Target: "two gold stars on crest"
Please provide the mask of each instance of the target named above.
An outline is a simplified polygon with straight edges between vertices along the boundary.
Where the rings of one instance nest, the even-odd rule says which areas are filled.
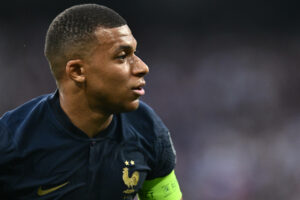
[[[126,166],[133,165],[131,166],[135,165],[135,162],[133,160],[127,161],[127,160],[124,162]]]

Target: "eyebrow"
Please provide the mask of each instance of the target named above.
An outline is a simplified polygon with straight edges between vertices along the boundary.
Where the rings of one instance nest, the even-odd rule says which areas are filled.
[[[128,52],[129,51],[133,51],[133,47],[130,45],[122,45],[118,47],[115,51],[115,52],[124,51]]]

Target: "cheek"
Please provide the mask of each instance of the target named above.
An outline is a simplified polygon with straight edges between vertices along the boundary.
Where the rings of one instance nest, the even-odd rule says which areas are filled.
[[[127,77],[123,75],[114,74],[114,76],[107,77],[103,80],[103,84],[105,84],[105,87],[108,88],[113,88],[113,90],[121,90],[125,89],[129,87],[128,84],[128,77]]]
[[[106,74],[101,77],[99,77],[98,85],[96,86],[94,86],[94,88],[104,95],[107,95],[114,98],[114,97],[118,97],[119,98],[128,92],[128,89],[130,89],[129,80],[129,79],[128,75],[123,73],[115,72],[116,73],[112,73]]]
[[[106,74],[104,74],[104,79],[103,81],[108,84],[108,87],[121,88],[128,87],[128,83],[130,79],[130,75],[129,70],[128,70],[125,68],[118,67]]]
[[[101,65],[92,65],[87,74],[87,90],[88,90],[95,95],[98,96],[100,95],[103,99],[106,95],[106,98],[114,98],[121,95],[125,94],[130,88],[130,66],[126,63],[122,64],[116,63],[112,63],[108,64],[107,62],[102,62]]]

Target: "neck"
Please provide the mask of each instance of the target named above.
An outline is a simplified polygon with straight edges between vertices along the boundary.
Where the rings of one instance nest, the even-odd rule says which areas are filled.
[[[80,91],[73,93],[67,93],[63,91],[59,91],[59,96],[60,104],[63,110],[67,115],[73,124],[81,130],[91,138],[97,135],[101,131],[108,127],[112,120],[113,116],[112,114],[107,114],[100,111],[96,111],[89,106],[88,102],[81,93]]]

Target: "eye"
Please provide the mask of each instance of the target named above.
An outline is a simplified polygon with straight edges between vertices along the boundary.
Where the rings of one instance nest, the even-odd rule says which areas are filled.
[[[118,59],[125,59],[127,56],[127,54],[123,54],[125,55],[117,56]]]
[[[122,60],[127,59],[125,58],[129,55],[128,54],[124,52],[125,53],[120,54],[115,57],[117,60]]]

